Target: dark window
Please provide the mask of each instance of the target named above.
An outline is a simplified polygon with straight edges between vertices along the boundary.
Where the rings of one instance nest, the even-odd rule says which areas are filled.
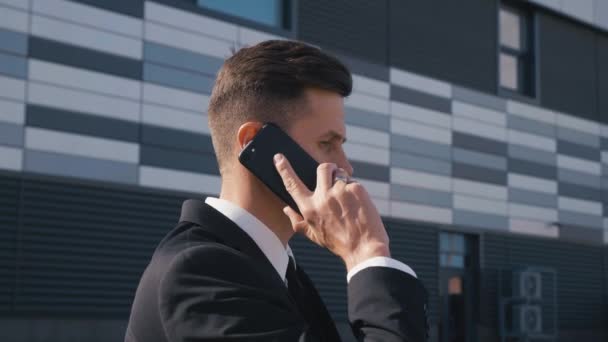
[[[290,11],[289,0],[258,0],[254,1],[246,0],[195,0],[198,6],[222,13],[237,17],[265,25],[282,29],[289,29],[289,23]]]
[[[464,268],[465,264],[465,260],[466,248],[464,235],[453,233],[442,232],[440,235],[440,266],[445,267]]]
[[[535,78],[533,34],[534,33],[531,13],[525,10],[503,5],[499,10],[499,44],[500,46],[498,59],[499,75],[499,84],[500,88],[503,92],[521,94],[531,97],[535,97]]]

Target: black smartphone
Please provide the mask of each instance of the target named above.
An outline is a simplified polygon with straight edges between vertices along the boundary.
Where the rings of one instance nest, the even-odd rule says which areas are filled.
[[[295,202],[291,196],[287,191],[282,180],[275,167],[273,159],[275,154],[280,153],[284,155],[290,163],[295,172],[305,185],[313,192],[316,187],[316,171],[319,163],[313,158],[286,133],[276,125],[272,123],[265,123],[265,124],[239,154],[239,161],[243,165],[256,176],[271,190],[282,200],[299,213],[301,213]]]

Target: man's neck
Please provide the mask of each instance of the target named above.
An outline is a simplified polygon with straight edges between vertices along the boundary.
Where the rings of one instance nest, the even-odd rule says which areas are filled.
[[[279,239],[285,247],[294,233],[291,227],[289,220],[282,211],[282,202],[273,194],[267,189],[254,189],[255,186],[240,185],[237,187],[228,185],[223,183],[219,198],[229,201],[249,212],[268,227]]]

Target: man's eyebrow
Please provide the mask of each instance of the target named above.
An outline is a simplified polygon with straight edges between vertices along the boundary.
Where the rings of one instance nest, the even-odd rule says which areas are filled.
[[[324,138],[337,139],[341,140],[343,143],[347,141],[346,137],[345,137],[338,133],[332,130],[329,131],[321,136],[321,138]]]

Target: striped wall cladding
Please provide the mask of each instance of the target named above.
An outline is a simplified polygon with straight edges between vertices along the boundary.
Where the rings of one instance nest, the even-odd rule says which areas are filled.
[[[0,169],[78,178],[170,190],[217,194],[220,189],[220,177],[211,142],[206,111],[216,72],[233,50],[268,39],[284,38],[168,5],[167,1],[140,1],[123,5],[92,5],[92,1],[38,0],[0,0]],[[396,68],[352,62],[357,58],[348,56],[354,79],[354,93],[345,100],[346,123],[349,140],[344,147],[354,166],[356,178],[367,188],[382,216],[462,227],[469,229],[500,231],[588,242],[608,241],[608,126],[531,105],[486,94]]]

